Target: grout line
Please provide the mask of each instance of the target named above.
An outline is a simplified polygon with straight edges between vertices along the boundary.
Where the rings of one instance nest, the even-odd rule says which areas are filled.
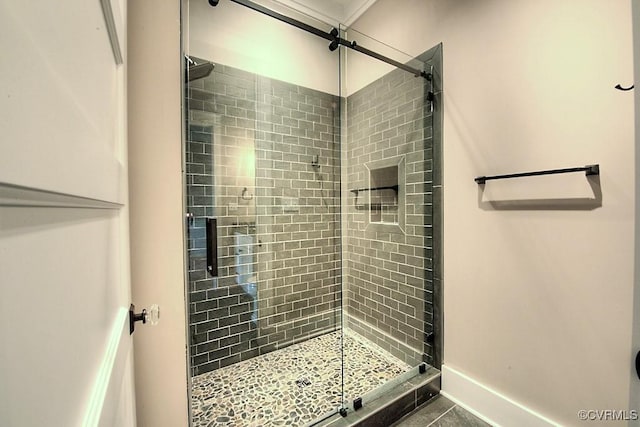
[[[448,413],[454,409],[457,405],[455,403],[454,405],[442,414],[429,424],[428,425],[427,427],[434,425],[434,424]]]

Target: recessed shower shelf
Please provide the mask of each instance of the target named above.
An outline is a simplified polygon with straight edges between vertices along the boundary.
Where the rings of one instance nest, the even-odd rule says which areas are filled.
[[[397,195],[399,189],[399,185],[394,185],[392,186],[385,186],[381,187],[369,188],[353,189],[349,191],[353,192],[356,196],[357,199],[359,193],[362,192],[370,191],[389,190],[394,190]]]
[[[392,205],[372,204],[365,204],[361,205],[357,205],[355,206],[356,210],[382,211],[397,211],[398,209],[397,205]]]
[[[349,191],[355,194],[355,206],[357,210],[379,211],[383,211],[397,210],[398,208],[397,204],[368,203],[362,204],[358,204],[359,193],[364,192],[368,192],[389,190],[393,190],[395,194],[395,198],[397,202],[397,198],[399,190],[399,185],[394,185],[390,186],[383,186],[372,188],[368,188],[354,189]]]

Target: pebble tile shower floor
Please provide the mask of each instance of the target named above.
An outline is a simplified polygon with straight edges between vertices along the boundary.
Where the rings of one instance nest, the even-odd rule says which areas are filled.
[[[192,414],[194,427],[213,427],[304,426],[340,406],[341,386],[341,371],[340,332],[333,332],[233,365],[194,377],[192,383]],[[345,398],[351,400],[372,390],[410,369],[410,366],[356,334],[345,330],[344,337],[345,367]]]

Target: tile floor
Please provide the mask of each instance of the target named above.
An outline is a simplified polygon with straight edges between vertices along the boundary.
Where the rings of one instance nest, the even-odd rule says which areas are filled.
[[[439,395],[431,400],[426,404],[406,416],[394,424],[393,427],[490,427],[490,425],[463,408],[443,396]]]
[[[211,427],[304,426],[334,410],[340,405],[342,388],[341,339],[339,332],[334,332],[211,372],[194,377],[192,383],[192,414],[194,427]],[[386,382],[409,370],[410,366],[353,332],[345,330],[344,337],[345,367],[344,383],[345,399],[351,400],[382,385]]]

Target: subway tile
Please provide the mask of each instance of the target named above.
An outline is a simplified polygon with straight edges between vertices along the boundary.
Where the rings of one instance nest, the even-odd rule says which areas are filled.
[[[292,309],[289,319],[301,322],[285,336],[290,338],[312,333],[315,327],[325,327],[330,324],[330,319],[310,321],[317,316],[308,304],[317,303],[315,310],[333,311],[331,295],[340,291],[331,278],[339,278],[340,272],[331,260],[339,260],[339,241],[329,237],[339,236],[340,226],[337,209],[325,215],[327,188],[334,187],[337,192],[340,174],[337,168],[328,175],[328,164],[339,164],[337,139],[331,128],[339,123],[331,109],[338,103],[336,98],[319,92],[274,81],[244,72],[237,73],[230,67],[225,67],[224,85],[215,85],[209,90],[226,92],[216,95],[216,105],[226,121],[223,133],[215,139],[228,138],[228,147],[237,146],[240,140],[252,134],[252,124],[247,119],[251,110],[272,123],[258,123],[258,129],[270,134],[256,134],[261,138],[284,142],[279,146],[265,146],[263,152],[258,151],[256,157],[260,171],[267,171],[259,177],[260,187],[273,196],[284,193],[288,197],[298,197],[300,215],[275,217],[275,221],[266,224],[262,234],[270,235],[270,241],[282,243],[282,247],[256,268],[264,274],[275,286],[282,286],[283,294],[273,293],[271,297],[276,301],[293,295],[296,299],[290,300],[279,310]],[[358,157],[369,160],[400,153],[418,163],[421,157],[412,153],[409,145],[398,145],[401,140],[387,141],[401,132],[417,131],[410,110],[397,115],[398,107],[402,108],[416,97],[396,95],[391,105],[377,111],[369,95],[357,93],[347,104],[351,111],[360,111],[356,117],[362,122],[361,132],[367,128],[364,122],[379,115],[385,124],[379,127],[379,132],[362,136],[362,141],[347,140],[347,144],[356,143],[348,162],[356,165]],[[353,248],[362,258],[359,286],[366,286],[378,277],[393,280],[409,280],[407,275],[393,276],[389,273],[403,269],[408,275],[415,266],[406,266],[408,257],[418,256],[413,246],[418,239],[399,239],[395,235],[380,236],[363,237]],[[388,295],[370,292],[363,301],[364,312],[377,322],[391,315],[393,307],[381,304]],[[271,350],[272,340],[268,345],[249,350],[240,346],[227,355],[219,355],[218,366],[248,355]],[[187,173],[199,174],[197,184],[210,184],[214,181],[201,178],[205,173],[212,174],[212,165],[205,165],[211,155],[199,158],[202,164],[187,164]],[[371,250],[361,253],[360,243],[369,243],[371,237],[375,240],[385,238],[404,245],[390,252],[386,247],[369,246]],[[310,156],[317,153],[329,163],[323,163],[321,173],[326,180],[321,187],[313,170],[309,170]],[[242,312],[249,306],[227,293],[220,296],[233,314]],[[412,87],[396,75],[384,81],[385,89],[379,93],[398,92],[398,88]],[[213,212],[206,199],[196,195],[188,201],[199,204],[206,214]],[[344,231],[346,237],[358,235],[362,222],[349,221],[350,227]],[[394,254],[386,257],[388,271],[377,268],[377,257],[384,251]],[[274,198],[271,203],[271,211],[260,208],[261,215],[283,211]],[[349,180],[356,179],[359,185],[364,185],[364,175],[354,167]],[[269,89],[269,95],[256,98],[254,89],[257,81],[259,91]],[[355,277],[348,273],[343,279],[348,286],[354,286]],[[192,155],[202,154],[203,148],[194,142]],[[218,283],[235,283],[235,277],[218,278]],[[219,318],[226,329],[237,327],[226,323],[231,316]],[[310,290],[302,288],[311,284],[320,294],[312,295]],[[275,315],[273,319],[276,325],[288,317]],[[274,179],[290,180],[284,189]],[[228,274],[234,274],[230,264],[220,269]],[[230,254],[222,262],[234,263],[234,254]],[[328,205],[339,207],[338,199],[332,199]],[[224,166],[223,173],[233,173],[232,168]],[[311,318],[304,320],[299,318],[305,308],[304,315]],[[263,271],[268,264],[276,270]],[[204,239],[200,237],[193,243],[202,244]],[[209,301],[197,301],[205,308]],[[381,311],[372,317],[373,307]],[[378,96],[377,102],[383,102],[384,97]],[[312,215],[316,209],[322,216]],[[210,362],[202,366],[217,366]],[[412,173],[420,172],[412,166]],[[261,159],[270,160],[262,165]],[[232,156],[225,164],[234,161]],[[229,213],[224,206],[221,212]],[[330,287],[324,290],[325,281]],[[195,174],[191,183],[196,184]],[[246,324],[252,323],[245,316]],[[274,166],[280,174],[274,174]],[[392,147],[403,147],[395,151]],[[410,138],[421,136],[417,133]]]

